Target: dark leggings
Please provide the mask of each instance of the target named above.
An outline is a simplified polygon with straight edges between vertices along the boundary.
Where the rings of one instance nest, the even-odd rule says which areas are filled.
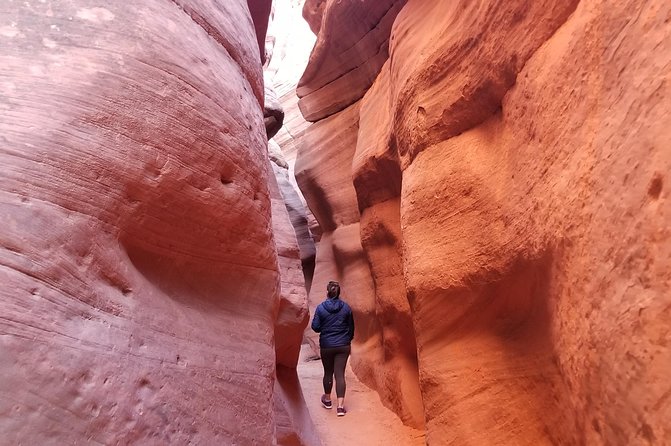
[[[330,395],[333,384],[333,377],[335,373],[336,389],[336,394],[338,398],[344,398],[346,389],[345,374],[345,369],[348,358],[350,354],[351,346],[347,346],[328,348],[321,348],[320,352],[324,370],[323,385],[325,394]]]

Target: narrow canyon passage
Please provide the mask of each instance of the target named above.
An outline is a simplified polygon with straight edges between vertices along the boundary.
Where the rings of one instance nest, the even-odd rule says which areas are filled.
[[[323,370],[320,360],[308,359],[311,353],[309,347],[305,344],[297,367],[303,393],[306,397],[306,404],[321,442],[322,446],[338,446],[344,444],[353,445],[382,446],[388,445],[419,446],[426,444],[423,431],[404,425],[392,411],[383,406],[377,393],[359,381],[349,366],[346,373],[347,385],[347,402],[348,415],[344,417],[337,417],[334,410],[324,409],[318,400],[322,392],[322,382]]]
[[[671,3],[664,0],[477,0],[145,0],[136,3],[94,0],[0,2],[0,305],[0,445],[26,444],[327,446],[334,445],[671,445],[671,210],[668,197],[671,166]],[[355,317],[344,418],[321,407],[320,340],[309,324],[331,281],[337,281]]]

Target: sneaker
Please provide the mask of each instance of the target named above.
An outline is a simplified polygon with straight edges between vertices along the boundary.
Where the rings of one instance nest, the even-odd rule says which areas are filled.
[[[340,416],[345,416],[346,412],[346,409],[343,407],[338,407],[337,410],[337,416],[342,417]]]
[[[328,400],[327,401],[323,395],[321,398],[321,402],[324,408],[328,409],[332,409],[332,401]]]

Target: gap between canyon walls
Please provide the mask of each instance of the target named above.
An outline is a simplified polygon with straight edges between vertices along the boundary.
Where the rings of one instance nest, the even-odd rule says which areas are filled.
[[[344,1],[311,1],[305,3],[305,12],[318,38],[297,89],[299,109],[309,124],[278,145],[299,147],[295,165],[296,180],[323,233],[317,241],[313,287],[309,294],[311,310],[324,297],[319,285],[335,278],[341,282],[345,299],[354,307],[358,327],[352,359],[353,370],[407,424],[426,430],[428,444],[653,444],[671,436],[662,419],[670,414],[662,369],[671,359],[668,347],[668,263],[663,260],[670,247],[659,237],[670,234],[668,210],[660,206],[660,175],[671,163],[663,148],[670,135],[657,121],[668,112],[669,88],[662,75],[670,65],[668,6],[661,1],[625,2],[614,7],[606,2],[534,2]],[[313,334],[305,333],[314,349],[318,343]]]

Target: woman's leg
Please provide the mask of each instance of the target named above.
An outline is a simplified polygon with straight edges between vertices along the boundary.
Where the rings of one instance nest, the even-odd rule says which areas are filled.
[[[334,364],[334,369],[336,385],[336,392],[338,403],[338,407],[344,407],[344,399],[346,390],[345,371],[347,361],[350,354],[351,349],[350,345],[345,347],[338,347],[335,355]]]
[[[322,348],[320,350],[321,360],[323,365],[324,371],[323,384],[325,400],[329,401],[331,400],[330,395],[332,390],[333,382],[334,369],[335,355],[335,349],[331,348]]]

